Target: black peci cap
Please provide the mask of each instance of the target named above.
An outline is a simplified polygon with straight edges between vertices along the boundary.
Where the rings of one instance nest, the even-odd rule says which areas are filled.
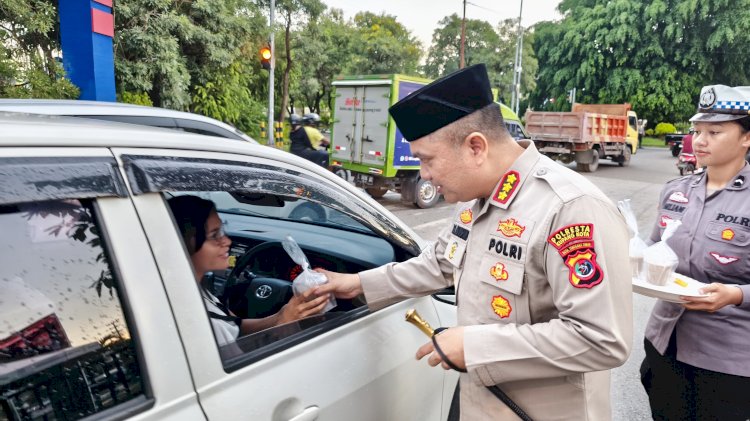
[[[389,112],[406,140],[413,141],[423,137],[493,103],[493,97],[485,64],[478,64],[457,71],[425,86],[407,96],[390,107]]]

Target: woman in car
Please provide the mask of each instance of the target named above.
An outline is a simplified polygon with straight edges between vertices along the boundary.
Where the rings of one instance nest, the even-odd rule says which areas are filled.
[[[219,217],[213,202],[194,196],[185,195],[171,198],[168,202],[191,259],[195,275],[195,279],[198,283],[219,345],[224,345],[235,341],[239,335],[244,335],[320,313],[327,303],[328,296],[312,298],[312,289],[300,296],[295,296],[275,314],[261,319],[242,319],[233,315],[222,302],[201,285],[201,281],[207,272],[227,269],[229,264],[229,249],[231,241],[224,231]]]
[[[685,302],[681,304],[658,301],[647,324],[644,343],[646,356],[642,369],[642,380],[648,394],[654,420],[747,420],[750,416],[750,290],[750,267],[747,256],[750,249],[750,168],[744,158],[750,147],[750,87],[734,87],[715,85],[703,87],[698,112],[690,121],[694,124],[693,150],[698,162],[706,171],[670,181],[662,191],[659,204],[659,217],[650,238],[652,242],[659,241],[667,219],[680,219],[682,223],[667,243],[678,256],[677,272],[707,284],[700,291],[705,295],[679,297]]]

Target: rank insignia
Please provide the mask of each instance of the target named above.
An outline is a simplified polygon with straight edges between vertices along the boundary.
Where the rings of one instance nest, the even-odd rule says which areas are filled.
[[[508,201],[518,186],[520,182],[520,176],[518,172],[513,170],[506,173],[503,177],[497,189],[493,195],[493,200],[499,203],[504,204]]]
[[[557,249],[565,264],[569,270],[569,280],[572,285],[577,288],[590,288],[602,282],[604,275],[601,269],[596,262],[596,254],[594,250],[593,231],[593,224],[584,223],[570,225],[559,229],[549,236],[547,241]]]
[[[448,257],[449,259],[453,259],[455,255],[455,253],[458,247],[458,243],[455,241],[451,243],[449,252]]]
[[[582,288],[590,288],[602,282],[603,274],[600,268],[596,262],[596,255],[594,251],[590,249],[586,249],[570,255],[565,259],[565,264],[570,268],[569,279],[573,287]]]
[[[460,220],[463,224],[467,224],[473,221],[473,214],[471,209],[464,209],[460,214]]]
[[[507,318],[511,314],[512,308],[508,300],[501,295],[497,295],[492,298],[491,307],[492,305],[493,312],[501,318]]]
[[[515,218],[509,218],[504,221],[499,221],[497,231],[501,232],[504,236],[509,237],[518,237],[520,238],[526,228],[525,226],[521,226]]]
[[[508,279],[508,273],[506,269],[504,264],[498,262],[490,268],[490,274],[495,280],[500,281],[504,281]]]
[[[684,193],[680,192],[674,192],[669,196],[668,200],[679,203],[688,203],[689,201],[690,200],[686,197]]]
[[[735,234],[733,230],[729,228],[725,229],[724,229],[721,234],[721,238],[725,240],[730,241],[734,238]]]
[[[730,264],[739,260],[737,257],[723,256],[715,252],[710,252],[709,254],[722,265]]]

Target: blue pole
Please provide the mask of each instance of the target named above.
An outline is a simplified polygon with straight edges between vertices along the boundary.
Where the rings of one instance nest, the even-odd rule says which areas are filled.
[[[81,91],[80,100],[115,101],[116,97],[114,73],[113,39],[114,31],[114,18],[112,12],[112,0],[59,0],[59,8],[60,28],[63,59],[63,65],[69,78]]]

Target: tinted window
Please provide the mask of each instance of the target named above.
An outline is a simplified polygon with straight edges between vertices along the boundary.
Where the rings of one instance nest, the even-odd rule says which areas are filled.
[[[116,278],[102,245],[102,240],[91,205],[74,200],[67,200],[0,206],[0,352],[0,420],[43,419],[78,419],[98,413],[143,395],[143,384],[134,344],[118,291]]]

